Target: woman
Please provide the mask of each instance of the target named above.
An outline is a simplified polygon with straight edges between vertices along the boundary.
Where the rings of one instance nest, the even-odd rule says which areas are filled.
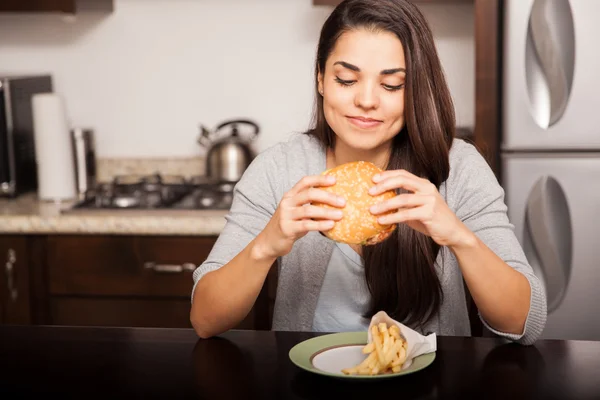
[[[528,263],[507,219],[502,190],[489,167],[473,146],[454,138],[454,110],[430,30],[418,8],[406,0],[345,0],[332,13],[322,28],[316,59],[317,108],[315,128],[268,149],[257,157],[236,187],[234,200],[226,225],[206,261],[195,272],[191,321],[200,337],[210,337],[234,327],[249,313],[273,264],[277,260],[279,279],[273,322],[274,330],[325,331],[367,330],[371,315],[381,310],[418,331],[450,335],[471,335],[463,279],[477,306],[484,325],[497,334],[522,344],[533,344],[543,329],[546,317],[546,299],[542,288]],[[345,200],[321,189],[335,182],[319,173],[337,165],[356,160],[370,161],[386,171],[374,178],[373,195],[393,188],[399,195],[371,210],[375,216],[391,211],[390,215],[380,216],[380,224],[399,224],[394,234],[382,243],[362,248],[333,242],[320,234],[341,218]],[[312,202],[326,203],[335,207],[327,209],[313,206]]]

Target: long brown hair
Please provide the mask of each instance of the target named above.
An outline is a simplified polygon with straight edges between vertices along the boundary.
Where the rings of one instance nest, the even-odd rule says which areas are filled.
[[[317,52],[315,74],[315,90],[318,86],[318,73],[325,71],[326,62],[338,39],[344,32],[355,29],[390,32],[396,35],[404,46],[406,65],[405,100],[405,125],[392,141],[392,150],[386,168],[390,170],[403,169],[429,180],[438,188],[449,176],[449,152],[455,133],[454,108],[437,53],[430,28],[417,6],[406,0],[345,0],[335,8],[322,27]],[[443,294],[434,263],[441,248],[431,238],[412,229],[404,224],[399,224],[398,228],[388,240],[376,245],[362,247],[366,280],[371,296],[370,307],[365,317],[369,318],[379,310],[385,310],[391,317],[410,325],[423,325],[437,313],[442,302]],[[317,94],[314,116],[314,128],[306,133],[317,138],[328,148],[334,148],[335,134],[325,120],[322,97]]]

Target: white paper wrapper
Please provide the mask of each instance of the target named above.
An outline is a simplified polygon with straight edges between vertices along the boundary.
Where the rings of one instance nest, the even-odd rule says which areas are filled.
[[[372,317],[369,327],[368,334],[368,341],[370,344],[372,340],[371,327],[385,321],[387,326],[396,325],[400,330],[401,335],[403,336],[407,343],[407,356],[406,360],[402,366],[402,369],[409,368],[412,363],[413,358],[423,354],[435,352],[437,348],[436,334],[434,333],[424,336],[402,324],[390,318],[386,312],[380,311]]]

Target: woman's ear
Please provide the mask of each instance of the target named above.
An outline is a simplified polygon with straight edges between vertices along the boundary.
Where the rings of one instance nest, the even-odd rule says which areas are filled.
[[[318,74],[317,80],[318,78],[318,91],[322,96],[324,92],[323,79],[323,75],[320,71]]]

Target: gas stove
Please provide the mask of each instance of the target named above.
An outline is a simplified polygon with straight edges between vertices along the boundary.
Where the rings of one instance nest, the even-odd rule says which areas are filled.
[[[189,178],[177,175],[166,175],[157,174],[146,176],[130,175],[116,176],[112,182],[100,183],[86,195],[85,199],[74,204],[68,212],[91,210],[225,210],[230,208],[233,196],[233,189],[236,182],[219,182],[213,181],[203,176],[196,176]]]

